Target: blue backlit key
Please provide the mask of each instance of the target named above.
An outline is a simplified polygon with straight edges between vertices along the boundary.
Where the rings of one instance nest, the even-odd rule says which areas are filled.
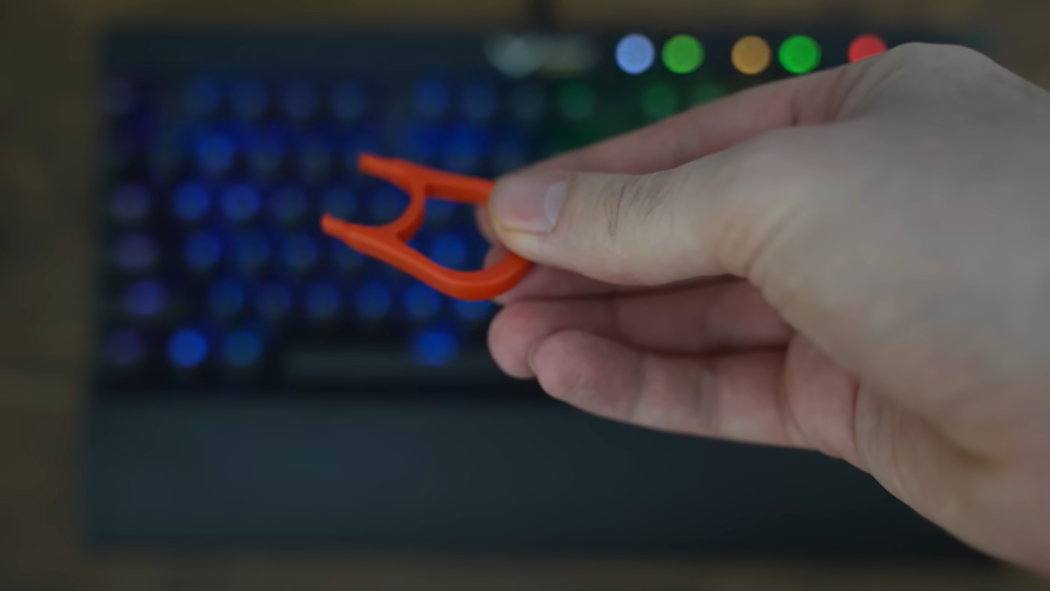
[[[133,316],[142,317],[153,317],[161,313],[167,305],[168,297],[167,289],[159,282],[154,280],[143,280],[132,284],[124,291],[123,304],[126,311]]]
[[[172,199],[172,208],[175,216],[186,222],[193,223],[200,221],[208,214],[211,207],[211,193],[207,188],[197,182],[188,182],[181,185],[176,189]]]
[[[405,290],[403,297],[405,311],[409,317],[417,321],[433,319],[441,311],[442,297],[437,291],[421,283],[414,283]]]
[[[217,266],[221,259],[223,249],[222,244],[216,236],[209,232],[199,232],[191,235],[186,239],[184,247],[184,257],[186,265],[193,270],[202,272],[209,271]]]
[[[193,146],[194,157],[198,168],[202,174],[209,176],[219,176],[228,173],[234,164],[236,153],[236,147],[232,138],[225,134],[216,132],[212,132],[204,135],[197,139]]]
[[[225,218],[233,222],[242,223],[251,221],[258,213],[261,207],[261,200],[258,190],[250,185],[241,183],[228,186],[222,193],[220,199],[220,206]]]
[[[436,329],[420,332],[412,338],[410,346],[412,355],[419,365],[434,367],[447,365],[457,358],[459,347],[458,339],[453,331]]]
[[[390,289],[381,282],[371,282],[362,286],[357,292],[355,298],[355,307],[358,317],[369,320],[378,320],[383,318],[389,313],[392,306],[392,295]]]
[[[343,296],[337,284],[325,281],[310,284],[306,289],[304,295],[304,307],[308,317],[316,321],[328,321],[333,319],[341,310],[343,303]]]
[[[239,330],[228,334],[224,337],[222,354],[225,362],[232,367],[242,369],[254,366],[260,361],[263,351],[263,340],[259,334],[250,330]]]
[[[167,352],[169,361],[175,366],[182,369],[192,369],[201,365],[205,360],[208,354],[208,343],[205,337],[198,331],[190,329],[183,329],[172,334],[168,341]]]
[[[439,80],[425,80],[416,85],[413,96],[413,105],[417,115],[426,119],[436,119],[445,116],[451,107],[451,92],[448,86]]]
[[[247,297],[246,287],[239,281],[232,279],[225,279],[213,285],[209,293],[209,304],[211,312],[215,317],[222,319],[230,319],[240,314],[245,305]]]

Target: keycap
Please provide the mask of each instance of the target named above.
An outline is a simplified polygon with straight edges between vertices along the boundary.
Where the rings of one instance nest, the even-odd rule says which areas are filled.
[[[167,348],[168,358],[172,364],[179,368],[190,369],[198,367],[206,359],[208,352],[208,344],[205,338],[200,332],[190,329],[183,329],[176,332],[170,337]]]
[[[234,222],[246,222],[254,218],[261,208],[261,199],[259,193],[253,186],[241,183],[228,186],[222,193],[220,198],[221,210],[227,219]]]
[[[177,188],[172,198],[172,207],[176,217],[186,222],[196,222],[202,220],[208,213],[211,207],[211,195],[209,190],[201,184],[193,182],[187,182]]]

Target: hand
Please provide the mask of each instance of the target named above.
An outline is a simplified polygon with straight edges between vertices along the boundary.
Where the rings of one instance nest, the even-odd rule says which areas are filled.
[[[499,181],[482,228],[503,246],[542,265],[500,301],[505,305],[491,326],[490,349],[504,372],[523,379],[535,377],[549,394],[599,416],[678,433],[817,450],[868,471],[892,493],[958,537],[994,555],[1050,573],[1050,96],[974,52],[962,48],[910,45],[852,65],[753,89],[649,127],[539,165]]]

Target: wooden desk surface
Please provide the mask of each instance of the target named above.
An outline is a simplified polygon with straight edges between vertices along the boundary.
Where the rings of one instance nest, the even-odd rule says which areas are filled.
[[[135,19],[191,22],[400,24],[480,27],[521,23],[529,12],[524,2],[513,0],[294,0],[0,0],[0,437],[0,588],[57,590],[348,589],[708,589],[712,590],[805,589],[1045,589],[1049,587],[1013,571],[977,573],[886,565],[824,567],[764,564],[612,564],[470,560],[366,559],[362,557],[156,556],[90,556],[77,539],[76,454],[88,325],[90,251],[89,198],[93,177],[95,43],[100,29],[113,21]],[[951,27],[979,23],[991,26],[1004,41],[999,54],[1009,67],[1047,87],[1050,81],[1050,35],[1046,35],[1050,4],[1036,0],[869,0],[852,2],[827,0],[562,0],[555,11],[562,24],[665,22],[684,19],[712,24],[764,20],[807,22],[848,15],[881,24],[919,22]]]

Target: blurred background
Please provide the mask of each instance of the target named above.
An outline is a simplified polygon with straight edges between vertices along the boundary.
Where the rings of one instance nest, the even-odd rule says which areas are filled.
[[[403,208],[404,195],[354,170],[360,151],[404,157],[457,172],[487,176],[630,129],[749,86],[863,58],[908,40],[959,43],[980,49],[1040,85],[1050,84],[1050,4],[1037,0],[390,0],[380,3],[349,0],[0,0],[0,588],[64,590],[341,589],[1041,589],[1049,586],[970,552],[908,511],[863,475],[824,458],[646,433],[585,417],[545,400],[533,385],[508,382],[495,372],[483,349],[489,305],[452,301],[321,236],[314,223],[321,211],[368,223],[388,221]],[[428,205],[426,226],[414,245],[449,267],[471,268],[485,251],[465,209]]]

